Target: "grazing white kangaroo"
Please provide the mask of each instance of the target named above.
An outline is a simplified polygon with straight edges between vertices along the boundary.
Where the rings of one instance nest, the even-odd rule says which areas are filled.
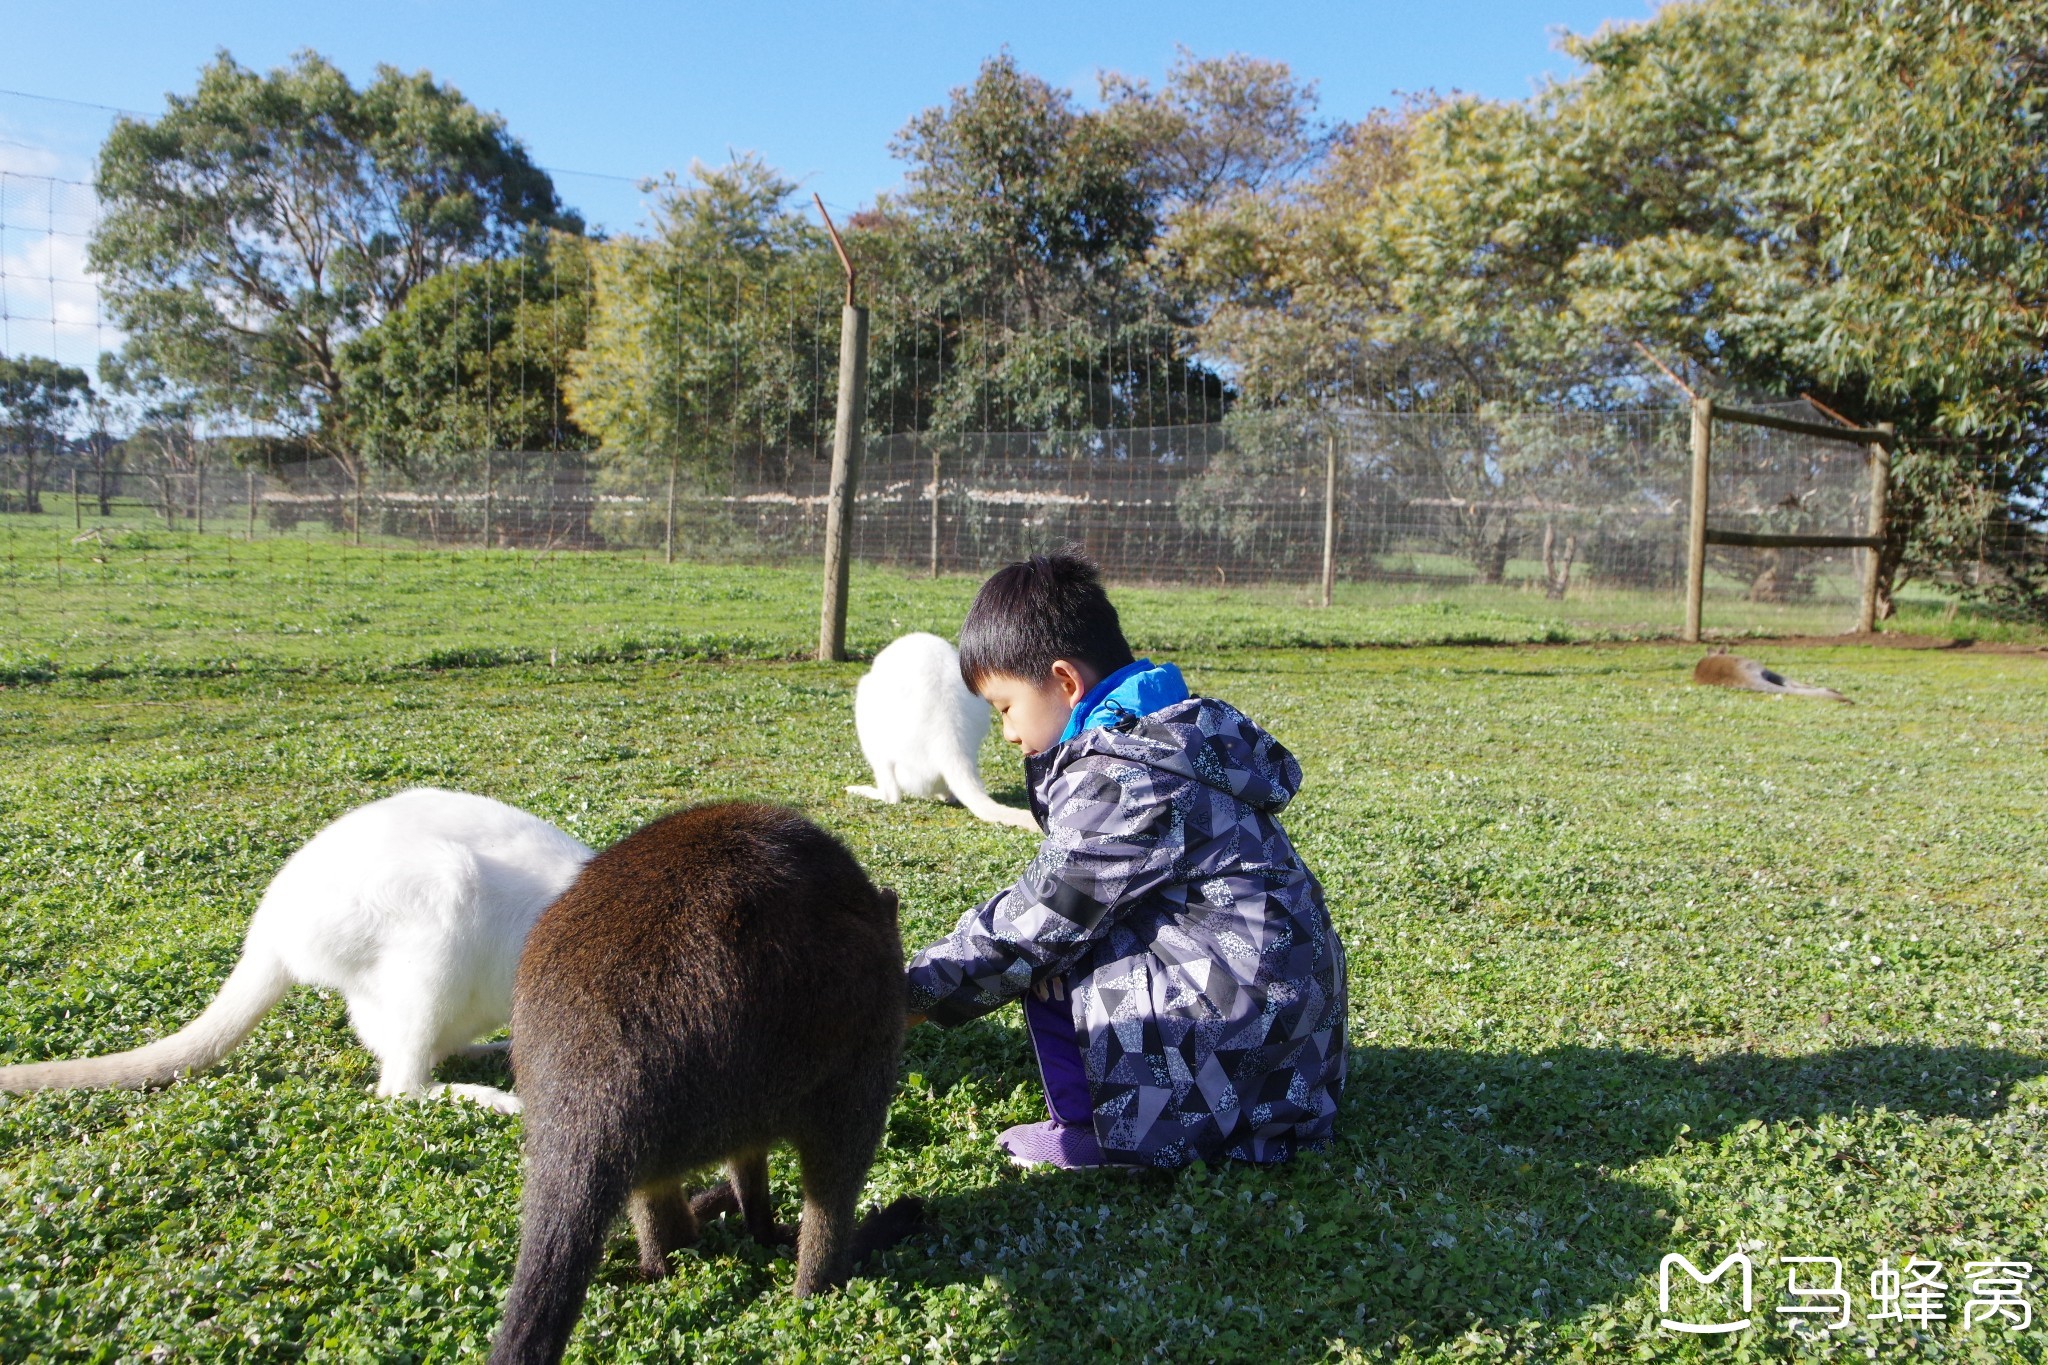
[[[960,676],[957,650],[940,636],[921,632],[902,636],[881,650],[855,690],[855,718],[860,747],[875,776],[875,786],[848,786],[848,793],[894,804],[905,795],[944,800],[949,795],[981,820],[1035,831],[1038,825],[1029,811],[1001,805],[988,796],[979,775],[978,753],[988,729],[991,707],[967,688]]]
[[[1693,682],[1700,685],[1714,685],[1767,693],[1816,697],[1852,704],[1847,697],[1834,690],[1795,682],[1767,668],[1757,661],[1717,650],[1704,658],[1694,667]]]
[[[515,969],[527,934],[542,911],[573,882],[593,850],[538,817],[481,796],[421,787],[359,807],[323,828],[288,860],[267,888],[247,930],[242,955],[217,996],[193,1022],[167,1038],[131,1051],[94,1058],[0,1067],[0,1091],[149,1086],[213,1065],[235,1047],[293,984],[306,984],[339,992],[359,1039],[381,1064],[378,1095],[454,1094],[511,1114],[521,1108],[515,1095],[488,1085],[434,1085],[433,1066],[456,1051],[497,1052],[503,1044],[465,1047],[508,1022]]]

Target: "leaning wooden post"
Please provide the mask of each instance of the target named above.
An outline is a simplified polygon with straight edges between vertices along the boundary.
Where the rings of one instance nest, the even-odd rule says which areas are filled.
[[[1868,449],[1870,505],[1866,533],[1881,543],[1866,549],[1866,569],[1858,625],[1859,632],[1867,634],[1876,630],[1878,601],[1880,592],[1884,541],[1887,535],[1888,491],[1890,456],[1890,441],[1872,442]],[[1880,423],[1877,428],[1889,438],[1896,431],[1893,423]]]
[[[1692,461],[1688,550],[1686,611],[1682,641],[1696,644],[1701,638],[1703,593],[1706,564],[1706,532],[1712,427],[1714,404],[1710,397],[1695,397],[1691,411],[1691,447]]]
[[[846,273],[835,426],[826,526],[824,579],[817,658],[820,662],[844,660],[851,531],[859,459],[869,312],[855,303],[855,270],[821,200],[814,196]]]
[[[1335,549],[1337,525],[1337,483],[1339,439],[1334,426],[1328,436],[1326,461],[1325,496],[1321,574],[1321,606],[1326,608],[1332,607],[1335,570]]]
[[[82,510],[80,500],[80,484],[79,471],[74,467],[71,472],[71,493],[74,506],[74,530],[82,530]]]

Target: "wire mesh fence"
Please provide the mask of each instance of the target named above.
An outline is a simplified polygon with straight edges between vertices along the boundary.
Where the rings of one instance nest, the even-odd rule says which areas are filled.
[[[934,573],[981,572],[1060,543],[1080,543],[1119,581],[1216,585],[1317,582],[1327,557],[1335,581],[1516,589],[1563,601],[1592,594],[1638,594],[1654,614],[1673,612],[1685,580],[1689,461],[1685,411],[1585,413],[1247,415],[1230,423],[1078,432],[880,435],[864,442],[852,550],[860,561]],[[829,466],[810,445],[746,444],[686,460],[660,452],[479,452],[427,475],[329,460],[244,468],[217,442],[172,447],[0,448],[0,487],[16,526],[147,527],[258,538],[308,536],[353,543],[667,554],[688,560],[775,563],[817,558],[823,545]],[[1709,519],[1717,529],[1856,535],[1868,519],[1869,480],[1860,447],[1760,428],[1718,429]],[[1860,551],[1712,547],[1708,586],[1721,618],[1778,603],[1818,609],[1845,628],[1860,594]]]
[[[858,560],[935,573],[980,572],[1056,543],[1081,543],[1119,580],[1194,584],[1390,583],[1431,591],[1506,589],[1566,602],[1606,593],[1642,598],[1644,616],[1674,615],[1685,584],[1689,454],[1686,411],[1417,413],[1365,410],[1221,414],[1223,382],[1152,320],[1068,320],[1040,358],[1068,431],[934,431],[1005,420],[986,361],[965,338],[1002,332],[1007,318],[954,318],[906,296],[876,303],[863,458],[851,549]],[[559,373],[597,288],[580,247],[457,278],[450,308],[480,325],[441,335],[407,312],[383,375],[395,427],[373,431],[355,460],[278,461],[277,432],[244,413],[239,439],[101,395],[38,435],[11,418],[0,426],[0,537],[37,525],[103,535],[119,524],[256,537],[324,537],[348,543],[666,554],[680,559],[774,563],[818,557],[824,541],[837,304],[805,276],[770,287],[760,336],[735,323],[750,286],[661,256],[650,296],[677,309],[645,334],[647,449],[578,449],[597,440],[567,423]],[[42,352],[85,368],[119,343],[85,261],[100,209],[85,183],[0,171],[0,354]],[[1864,533],[1870,492],[1859,447],[1760,427],[1718,427],[1709,498],[1712,528],[1781,536]],[[1734,626],[1797,607],[1804,622],[1834,629],[1853,623],[1865,550],[1710,546],[1707,617]],[[547,449],[481,449],[522,440]],[[1978,571],[1995,548],[1980,537]]]
[[[120,335],[104,314],[98,284],[87,266],[88,247],[99,220],[99,207],[90,185],[81,182],[0,169],[0,355],[41,354],[91,371],[101,353],[117,343]]]

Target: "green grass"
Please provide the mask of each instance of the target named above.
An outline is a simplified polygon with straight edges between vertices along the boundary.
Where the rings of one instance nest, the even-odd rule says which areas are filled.
[[[1855,1357],[2048,1360],[2048,1327],[1960,1330],[1965,1260],[2048,1260],[2048,958],[2039,917],[2048,876],[2048,670],[2037,655],[1829,648],[1760,650],[1772,665],[1854,696],[1853,708],[1688,688],[1693,651],[1653,644],[1333,650],[1290,647],[1332,618],[1370,639],[1462,631],[1464,618],[1351,602],[1329,619],[1285,597],[1122,593],[1135,644],[1179,660],[1196,689],[1240,703],[1301,756],[1308,781],[1287,825],[1323,880],[1350,951],[1353,1057],[1336,1146],[1282,1169],[1215,1168],[1134,1178],[1016,1173],[992,1149],[998,1128],[1043,1114],[1032,1059],[1012,1011],[954,1031],[916,1030],[870,1196],[926,1195],[937,1225],[827,1300],[791,1300],[792,1267],[719,1226],[671,1282],[641,1286],[622,1233],[593,1292],[571,1358],[583,1360],[1139,1360]],[[426,782],[508,799],[601,844],[676,803],[745,795],[793,803],[833,829],[904,899],[907,940],[925,942],[1018,871],[1032,841],[930,803],[885,809],[842,794],[862,771],[849,709],[858,667],[772,661],[809,640],[808,575],[747,569],[570,567],[523,557],[317,556],[311,572],[173,547],[63,586],[22,561],[0,585],[11,657],[55,661],[0,689],[0,1060],[125,1048],[186,1022],[218,988],[267,877],[318,826],[361,801]],[[216,1072],[154,1093],[45,1095],[0,1101],[0,1359],[385,1360],[475,1358],[489,1337],[514,1258],[518,1122],[462,1105],[381,1102],[337,1000],[297,992]],[[1729,1345],[1657,1332],[1656,1265],[1671,1250],[1708,1267],[1742,1241],[1757,1251],[1758,1325]],[[1776,1315],[1784,1254],[1842,1256],[1859,1321],[1831,1345],[1799,1343]],[[861,575],[854,638],[865,649],[910,626],[954,627],[971,583]],[[1925,1334],[1863,1321],[1876,1260],[1918,1254],[1951,1267],[1950,1323]],[[1016,763],[991,740],[984,766],[999,798],[1021,800]],[[796,1212],[790,1164],[777,1162],[782,1216]]]
[[[425,670],[493,663],[808,657],[816,647],[819,570],[815,563],[741,567],[662,562],[637,554],[425,549],[396,543],[353,548],[330,538],[174,534],[148,526],[110,529],[104,542],[73,543],[68,519],[0,517],[0,683],[56,677],[181,676],[290,672],[316,668]],[[1557,642],[1671,638],[1684,612],[1675,595],[1577,589],[1561,603],[1525,586],[1444,586],[1340,582],[1332,610],[1315,606],[1314,589],[1297,586],[1124,587],[1118,598],[1134,632],[1162,651],[1389,644]],[[861,658],[907,629],[954,633],[979,579],[856,569],[848,645]],[[1853,606],[1836,601],[1765,606],[1717,593],[1706,604],[1708,631],[1719,637],[1839,632],[1853,625]],[[1889,630],[2048,644],[2048,623],[2019,622],[1934,597],[1907,595]]]

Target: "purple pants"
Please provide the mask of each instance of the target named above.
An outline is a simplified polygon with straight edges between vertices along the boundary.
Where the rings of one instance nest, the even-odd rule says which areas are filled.
[[[1041,999],[1035,990],[1022,997],[1025,1017],[1038,1062],[1051,1118],[1066,1126],[1092,1126],[1093,1110],[1083,1059],[1077,1040],[1064,976],[1056,976],[1043,983],[1048,998]]]

